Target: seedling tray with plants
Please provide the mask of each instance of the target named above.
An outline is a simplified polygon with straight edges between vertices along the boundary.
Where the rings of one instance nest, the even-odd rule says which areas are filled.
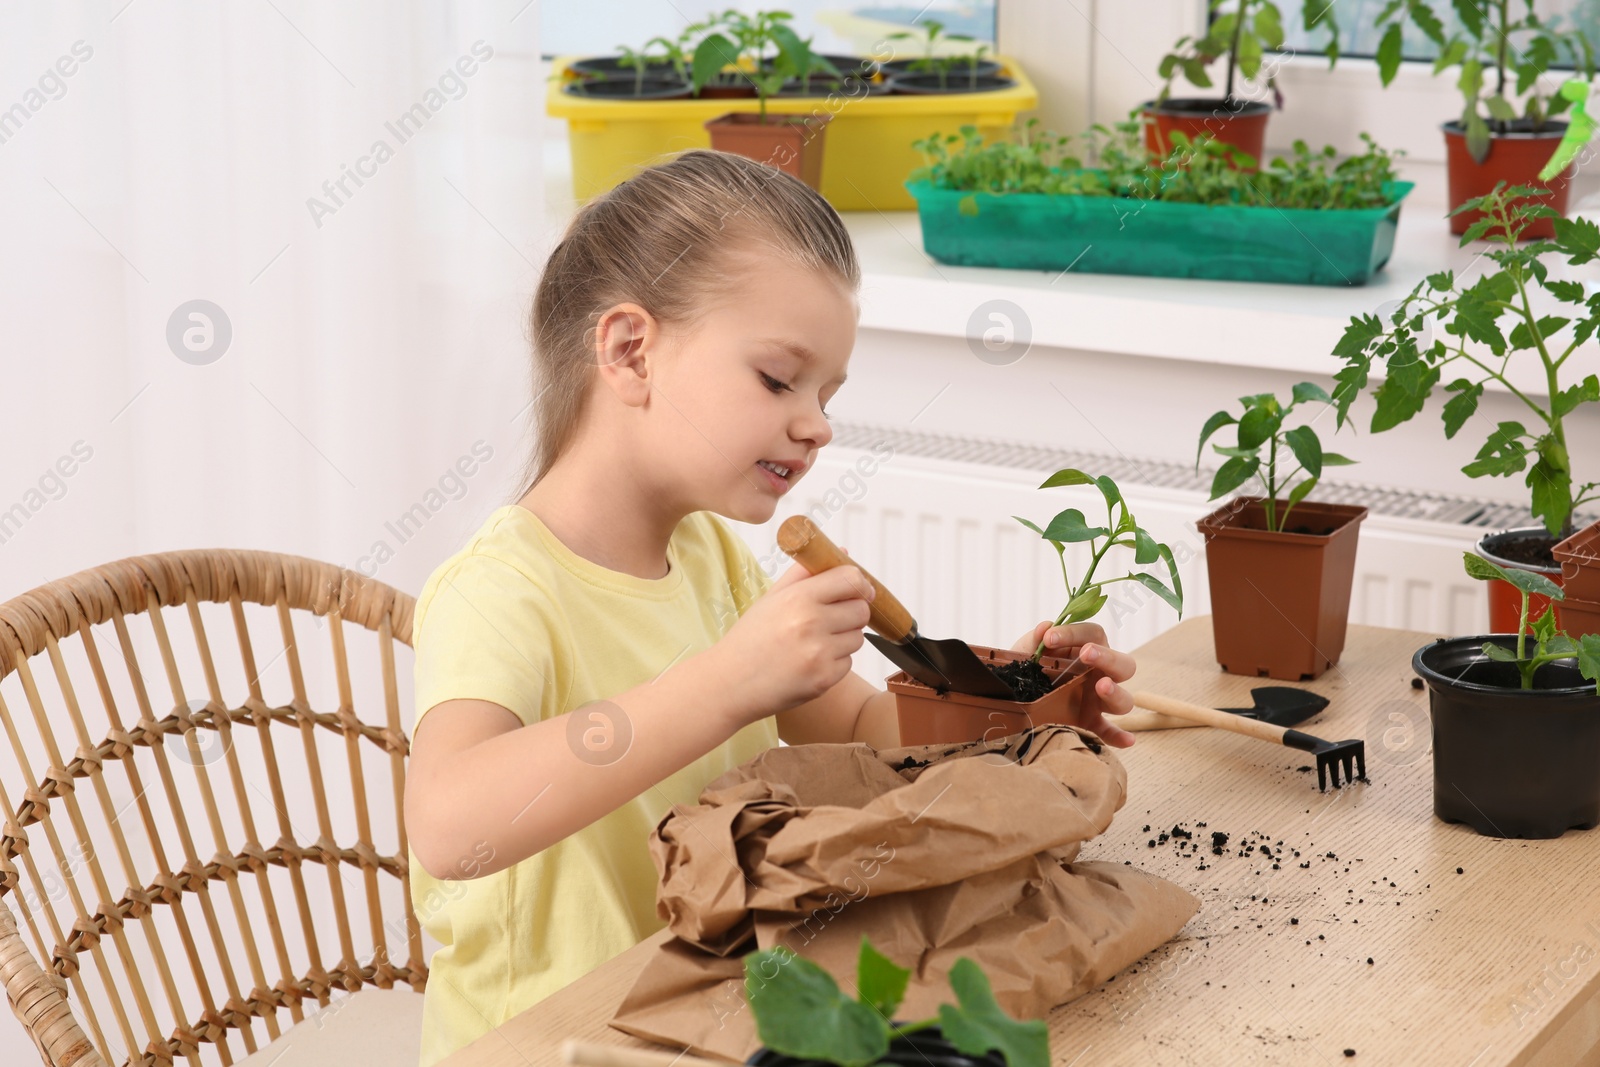
[[[1073,139],[1034,132],[1031,119],[1017,141],[989,141],[975,128],[918,142],[926,163],[912,172],[907,188],[918,204],[925,252],[942,263],[1024,269],[1347,286],[1365,284],[1391,257],[1401,203],[1413,184],[1395,179],[1390,154],[1366,138],[1367,152],[1336,163],[1332,147],[1316,152],[1296,141],[1293,154],[1250,172],[1256,160],[1204,135],[1193,140],[1174,132],[1172,153],[1160,160],[1150,160],[1138,138],[1139,122],[1094,127],[1087,136],[1098,145],[1100,167],[1085,167],[1069,151]]]

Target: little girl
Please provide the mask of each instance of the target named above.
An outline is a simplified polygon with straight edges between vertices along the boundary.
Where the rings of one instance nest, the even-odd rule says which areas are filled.
[[[537,440],[529,487],[515,504],[503,506],[425,582],[414,615],[416,721],[405,801],[413,903],[422,926],[443,945],[432,957],[424,1007],[422,1066],[430,1065],[661,928],[647,837],[673,804],[694,805],[705,783],[782,741],[898,745],[892,696],[850,671],[869,614],[870,586],[853,565],[811,575],[796,564],[770,582],[743,540],[721,518],[764,524],[832,437],[824,407],[843,383],[857,328],[859,269],[850,238],[834,210],[804,183],[742,156],[696,150],[644,171],[582,207],[546,263],[532,310]],[[1100,626],[1040,623],[1015,645],[1078,654],[1100,674],[1081,702],[1080,721],[1115,746],[1134,742],[1102,715],[1128,711],[1132,658],[1108,648]]]

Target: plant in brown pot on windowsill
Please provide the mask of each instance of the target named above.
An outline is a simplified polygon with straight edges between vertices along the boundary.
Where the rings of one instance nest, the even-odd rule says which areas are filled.
[[[1562,573],[1551,552],[1556,543],[1574,534],[1574,515],[1581,506],[1600,501],[1600,481],[1578,482],[1574,462],[1591,458],[1569,442],[1568,427],[1576,412],[1600,401],[1600,357],[1593,339],[1600,326],[1600,298],[1589,294],[1581,281],[1559,278],[1547,259],[1558,255],[1574,267],[1600,260],[1600,227],[1590,220],[1556,218],[1534,187],[1505,187],[1503,183],[1486,196],[1470,200],[1454,209],[1481,215],[1462,235],[1462,245],[1495,229],[1494,248],[1484,254],[1498,269],[1476,269],[1460,277],[1448,269],[1423,278],[1385,321],[1374,313],[1353,317],[1333,353],[1345,360],[1335,392],[1341,426],[1377,363],[1386,377],[1374,393],[1373,432],[1389,429],[1418,415],[1447,370],[1459,374],[1444,387],[1451,396],[1441,409],[1446,438],[1453,438],[1475,415],[1486,387],[1507,393],[1534,418],[1531,427],[1510,419],[1496,422],[1473,460],[1461,469],[1470,477],[1506,477],[1525,472],[1532,513],[1543,525],[1491,533],[1479,541],[1478,553],[1501,567],[1534,570],[1559,583]],[[1517,591],[1502,581],[1489,582],[1490,632],[1511,633],[1518,624]],[[1532,220],[1552,221],[1554,240],[1517,243]],[[1600,605],[1568,598],[1580,610],[1600,610]],[[1535,594],[1536,616],[1546,604]],[[1542,289],[1537,306],[1531,294]]]
[[[1210,437],[1226,427],[1235,426],[1236,444],[1212,446],[1225,460],[1214,476],[1210,497],[1217,500],[1254,480],[1265,494],[1234,498],[1196,523],[1205,538],[1215,649],[1219,664],[1230,673],[1298,681],[1318,677],[1338,660],[1343,650],[1360,523],[1368,511],[1364,507],[1306,501],[1327,467],[1352,463],[1346,456],[1325,451],[1310,424],[1287,427],[1289,416],[1303,403],[1331,404],[1329,393],[1312,381],[1293,385],[1290,402],[1282,404],[1272,393],[1241,397],[1242,415],[1220,410],[1209,417],[1201,431],[1196,463]]]
[[[1572,105],[1571,97],[1542,88],[1538,79],[1553,67],[1567,65],[1587,83],[1597,73],[1593,48],[1581,29],[1559,30],[1556,21],[1535,13],[1533,0],[1520,0],[1514,17],[1512,0],[1493,0],[1439,4],[1424,0],[1390,0],[1375,22],[1385,29],[1375,56],[1381,80],[1387,87],[1402,63],[1404,26],[1414,25],[1437,49],[1433,73],[1459,68],[1458,85],[1465,104],[1460,118],[1442,124],[1447,150],[1448,204],[1453,207],[1489,193],[1498,182],[1547,188],[1554,215],[1565,214],[1571,166],[1546,183],[1537,178],[1566,130],[1567,122],[1555,119]],[[1522,235],[1527,239],[1553,237],[1550,215],[1531,220]],[[1461,234],[1482,217],[1475,211],[1452,215],[1452,233]],[[1524,97],[1520,112],[1512,100]]]
[[[795,176],[816,190],[821,184],[824,136],[831,113],[814,110],[809,114],[769,114],[767,104],[792,79],[802,79],[815,72],[839,76],[840,72],[832,63],[816,53],[787,25],[791,16],[785,12],[758,12],[747,16],[731,9],[724,17],[723,25],[733,36],[713,31],[698,43],[693,54],[691,84],[695,94],[731,75],[751,85],[758,100],[757,113],[733,112],[705,122],[712,148],[753,158]]]
[[[1175,129],[1192,139],[1200,133],[1210,134],[1216,141],[1232,145],[1258,161],[1263,155],[1265,125],[1274,106],[1282,107],[1281,95],[1270,71],[1266,81],[1273,94],[1273,105],[1235,96],[1236,77],[1255,80],[1262,71],[1265,53],[1282,47],[1284,40],[1281,11],[1272,0],[1211,0],[1207,7],[1207,30],[1198,37],[1182,36],[1162,59],[1157,72],[1165,80],[1158,97],[1144,104],[1147,147],[1152,156],[1165,157],[1172,149],[1170,135]],[[1303,27],[1309,32],[1324,26],[1331,32],[1324,50],[1332,66],[1338,58],[1338,31],[1334,16],[1334,4],[1325,2],[1302,4]],[[1173,82],[1180,73],[1193,86],[1210,89],[1213,84],[1208,69],[1219,57],[1227,59],[1222,97],[1172,97]]]

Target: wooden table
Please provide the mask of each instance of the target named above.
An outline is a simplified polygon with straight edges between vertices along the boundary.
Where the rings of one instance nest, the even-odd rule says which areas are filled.
[[[1543,841],[1495,840],[1433,816],[1427,693],[1411,688],[1410,655],[1437,635],[1352,625],[1341,664],[1306,686],[1331,698],[1329,707],[1301,728],[1327,739],[1365,738],[1369,782],[1320,794],[1304,753],[1205,728],[1145,731],[1132,749],[1116,750],[1128,769],[1129,798],[1107,833],[1084,847],[1083,859],[1126,860],[1184,886],[1202,900],[1201,909],[1176,938],[1088,994],[1050,1013],[1052,1059],[1059,1065],[1365,1064],[1454,1067],[1600,1065],[1600,829]],[[446,1060],[449,1067],[521,1067],[557,1064],[566,1038],[653,1048],[606,1025],[648,957],[670,933],[662,930]],[[1219,706],[1245,705],[1254,680],[1224,674],[1214,665],[1209,616],[1191,618],[1137,650],[1137,687]],[[1193,834],[1198,851],[1158,837],[1177,825]],[[1271,846],[1275,862],[1241,848],[1257,841]],[[1230,835],[1221,857],[1210,850],[1214,831]]]

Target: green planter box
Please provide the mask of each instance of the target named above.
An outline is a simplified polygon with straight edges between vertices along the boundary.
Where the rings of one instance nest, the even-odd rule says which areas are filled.
[[[905,184],[917,203],[925,252],[945,264],[1079,272],[1324,285],[1362,285],[1390,259],[1401,203],[1414,184],[1399,181],[1385,186],[1391,202],[1385,207],[1350,210],[1284,209],[1250,206],[1213,206],[1148,200],[1035,193],[992,194],[942,190],[924,181]]]

